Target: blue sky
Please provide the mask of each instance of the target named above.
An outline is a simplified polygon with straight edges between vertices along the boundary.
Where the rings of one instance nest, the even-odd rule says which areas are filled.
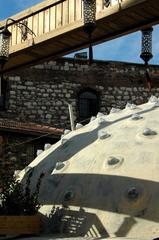
[[[120,61],[133,62],[142,63],[142,60],[140,59],[141,43],[141,34],[140,32],[136,32],[120,38],[107,42],[94,46],[93,50],[95,59],[108,60],[115,60]],[[19,12],[36,4],[40,2],[42,2],[42,0],[0,0],[0,20],[2,20]],[[159,62],[159,27],[155,25],[153,33],[153,59],[149,62],[153,64],[158,64]],[[75,54],[71,54],[72,57]]]

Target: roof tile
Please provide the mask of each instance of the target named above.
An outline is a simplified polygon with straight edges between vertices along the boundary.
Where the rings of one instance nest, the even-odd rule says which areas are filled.
[[[0,118],[0,129],[2,130],[19,131],[20,131],[24,133],[28,133],[43,134],[48,134],[59,135],[63,134],[64,129],[56,128],[50,126],[39,124],[38,124],[31,122],[21,122],[14,120],[12,120],[4,118]]]

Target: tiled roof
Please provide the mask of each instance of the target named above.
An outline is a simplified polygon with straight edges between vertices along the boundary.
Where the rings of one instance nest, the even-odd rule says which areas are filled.
[[[9,131],[25,133],[31,134],[46,135],[44,134],[55,135],[59,135],[63,134],[63,129],[55,128],[50,126],[38,124],[30,122],[21,122],[4,118],[0,118],[0,130]]]

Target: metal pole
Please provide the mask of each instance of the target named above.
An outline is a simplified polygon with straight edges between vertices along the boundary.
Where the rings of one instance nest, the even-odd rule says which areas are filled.
[[[73,114],[72,105],[68,103],[69,112],[70,118],[71,128],[72,132],[75,128],[74,123],[74,115]]]

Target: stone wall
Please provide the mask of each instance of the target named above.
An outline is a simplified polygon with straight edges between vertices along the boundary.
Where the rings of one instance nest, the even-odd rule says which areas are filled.
[[[47,143],[54,144],[58,139],[47,136],[38,136],[20,133],[19,132],[15,130],[15,133],[13,130],[12,132],[8,130],[4,131],[1,130],[0,135],[0,190],[3,183],[3,179],[7,176],[8,179],[8,177],[13,175],[15,170],[21,170],[25,168],[29,163],[33,161],[33,160],[37,155],[37,150],[39,149],[44,150],[44,146],[46,142]]]
[[[88,65],[88,61],[75,61],[71,59],[63,59],[65,58],[54,61],[50,61],[44,64],[40,64],[35,66],[17,71],[7,76],[8,85],[7,102],[7,108],[6,112],[0,115],[23,121],[29,121],[47,124],[57,127],[69,127],[69,115],[67,103],[72,103],[77,122],[79,121],[78,106],[78,95],[81,90],[85,88],[95,89],[99,94],[99,112],[108,113],[112,107],[123,108],[127,102],[132,102],[138,104],[145,102],[151,94],[158,96],[159,92],[159,67],[154,65],[149,66],[150,74],[154,83],[154,88],[151,93],[149,91],[146,85],[145,78],[144,66],[140,64],[134,64],[118,62],[96,61],[90,66]]]

